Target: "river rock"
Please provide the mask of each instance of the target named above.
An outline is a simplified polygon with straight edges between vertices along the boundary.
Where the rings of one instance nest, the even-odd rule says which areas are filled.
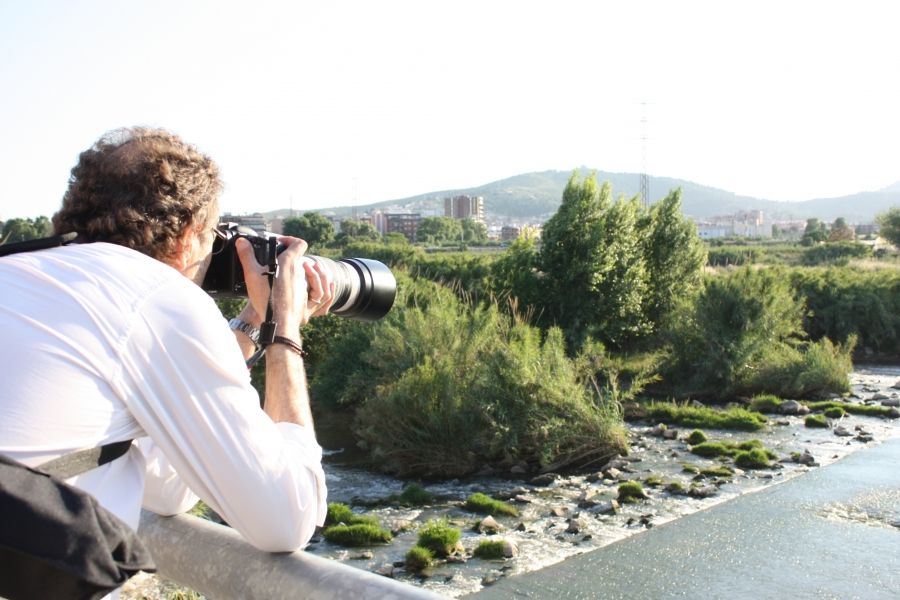
[[[802,465],[809,466],[817,466],[818,464],[815,459],[813,455],[808,450],[804,450],[802,454],[797,455],[795,458],[795,462]]]
[[[506,501],[518,498],[529,493],[529,490],[525,488],[520,486],[521,487],[516,487],[509,490],[501,490],[494,494],[494,497],[499,500]]]
[[[789,415],[800,416],[808,414],[811,411],[808,407],[795,400],[788,400],[779,404],[779,410],[782,414]]]
[[[891,397],[881,401],[882,406],[891,407],[900,407],[900,397]]]
[[[717,493],[718,489],[715,485],[710,484],[702,486],[692,486],[688,492],[688,495],[695,498],[707,498],[712,496]]]
[[[900,389],[900,379],[898,379],[898,381],[891,387],[894,389]]]
[[[835,435],[842,437],[850,437],[855,435],[845,427],[840,425],[834,427],[833,431]]]
[[[572,518],[567,519],[567,526],[566,533],[575,534],[580,533],[581,529],[581,525],[578,519]]]
[[[900,410],[896,407],[890,407],[889,411],[884,415],[888,418],[893,419],[900,418]]]
[[[569,507],[553,507],[550,512],[550,516],[563,517],[569,514]]]
[[[505,539],[503,541],[503,554],[505,558],[516,558],[519,554],[519,549],[517,545],[514,541]]]
[[[619,480],[622,476],[622,472],[618,468],[612,467],[605,470],[603,474],[606,479],[615,480]]]
[[[870,399],[873,401],[880,401],[887,400],[891,397],[881,392],[878,392],[873,395]]]
[[[528,482],[532,485],[539,486],[547,486],[555,482],[559,476],[558,474],[550,472],[544,473],[533,478]]]
[[[488,516],[476,525],[475,530],[481,533],[494,534],[499,532],[504,528],[492,516]]]
[[[509,472],[514,475],[523,475],[528,473],[527,463],[521,462],[511,467]]]
[[[619,502],[615,499],[609,499],[600,502],[589,509],[589,512],[595,514],[615,514],[619,512],[620,508]]]

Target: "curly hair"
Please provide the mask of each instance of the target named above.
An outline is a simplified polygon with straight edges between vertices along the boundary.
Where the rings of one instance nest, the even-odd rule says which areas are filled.
[[[128,247],[160,260],[165,260],[175,255],[178,240],[188,226],[201,227],[211,219],[210,210],[217,210],[217,200],[222,188],[218,167],[212,160],[176,135],[164,130],[135,127],[107,132],[89,149],[81,153],[77,164],[73,167],[61,208],[52,218],[55,235],[74,232],[84,241],[104,241]]]

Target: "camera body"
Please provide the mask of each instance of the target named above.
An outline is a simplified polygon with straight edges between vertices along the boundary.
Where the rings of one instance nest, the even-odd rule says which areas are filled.
[[[375,321],[385,316],[392,306],[396,295],[396,280],[388,267],[376,260],[361,258],[347,258],[336,261],[320,256],[306,255],[329,271],[335,284],[335,299],[329,312],[338,316],[364,321]],[[217,228],[222,235],[215,240],[209,266],[201,287],[214,298],[237,298],[248,297],[242,266],[235,247],[235,241],[243,236],[251,245],[257,260],[263,267],[273,262],[285,247],[277,242],[277,235],[267,231],[259,232],[251,228],[233,223],[223,223]]]

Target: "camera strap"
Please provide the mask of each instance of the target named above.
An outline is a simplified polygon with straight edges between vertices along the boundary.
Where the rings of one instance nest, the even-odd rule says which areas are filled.
[[[265,320],[260,326],[259,344],[259,348],[246,362],[248,368],[252,368],[265,353],[266,349],[274,342],[277,324],[273,319],[274,318],[273,297],[275,280],[278,275],[277,250],[277,239],[271,236],[267,241],[269,246],[268,251],[269,262],[266,272],[269,284],[269,295],[267,305]]]

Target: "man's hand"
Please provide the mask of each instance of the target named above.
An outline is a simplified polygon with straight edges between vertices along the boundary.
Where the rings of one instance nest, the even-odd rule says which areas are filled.
[[[287,248],[278,256],[279,271],[272,292],[274,319],[278,324],[278,334],[294,338],[299,327],[307,324],[310,318],[326,314],[334,300],[334,285],[330,273],[313,260],[303,256],[308,247],[304,240],[287,236],[279,236],[278,241]],[[267,267],[258,263],[251,244],[243,237],[236,240],[236,250],[241,261],[248,292],[249,303],[242,316],[243,320],[258,326],[265,316],[270,294]]]

